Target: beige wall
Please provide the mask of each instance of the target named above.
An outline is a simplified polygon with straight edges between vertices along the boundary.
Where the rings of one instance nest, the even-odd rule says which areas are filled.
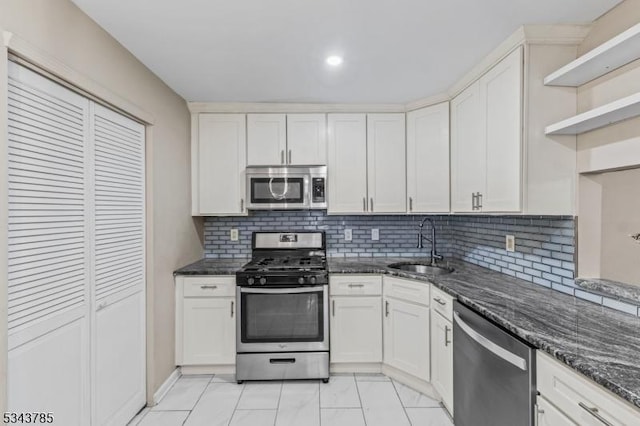
[[[597,276],[640,285],[637,265],[640,258],[640,244],[634,244],[628,236],[638,225],[638,204],[630,198],[636,198],[638,179],[639,173],[634,172],[617,172],[584,176],[579,179],[579,197],[578,276],[591,277]],[[619,167],[640,167],[640,118],[635,118],[578,136],[578,171],[604,170]],[[578,111],[582,112],[633,94],[640,91],[640,59],[578,88]],[[640,21],[640,0],[626,0],[595,21],[591,30],[579,48],[579,53],[583,54],[636,24]]]
[[[190,116],[185,101],[168,87],[115,40],[68,0],[1,0],[0,5],[0,28],[12,33],[89,79],[153,117],[154,125],[148,127],[147,148],[147,204],[149,225],[147,233],[148,299],[148,400],[174,369],[174,289],[172,273],[174,269],[202,256],[202,249],[200,223],[190,216],[189,149]],[[0,149],[0,167],[5,168],[6,154]],[[5,110],[0,108],[0,124],[7,118]],[[0,226],[6,229],[6,218],[0,213]],[[6,339],[2,339],[1,353],[6,355]],[[6,304],[6,290],[0,300],[0,308]],[[2,375],[2,392],[6,391],[6,376]],[[4,265],[0,262],[0,273]]]

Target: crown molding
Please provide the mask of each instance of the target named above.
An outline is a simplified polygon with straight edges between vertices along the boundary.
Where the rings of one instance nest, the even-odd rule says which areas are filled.
[[[329,103],[325,104],[321,103],[249,103],[237,102],[221,103],[215,102],[211,103],[207,102],[188,102],[188,108],[193,113],[370,113],[405,112],[405,106],[402,104],[341,104]]]
[[[441,93],[436,95],[435,95],[424,98],[418,99],[414,101],[410,102],[405,105],[405,112],[409,112],[415,110],[431,106],[445,102],[447,102],[451,99],[447,93]]]

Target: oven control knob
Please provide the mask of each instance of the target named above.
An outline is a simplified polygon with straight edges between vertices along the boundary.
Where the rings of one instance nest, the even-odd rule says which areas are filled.
[[[252,277],[248,278],[247,281],[248,285],[253,285],[255,281],[256,280]]]
[[[309,278],[310,283],[312,284],[316,284],[316,277],[313,277],[313,276]]]
[[[262,285],[266,284],[266,280],[267,281],[265,277],[260,278],[260,281],[259,281],[261,285]]]
[[[299,277],[298,279],[298,283],[300,284],[304,284],[305,282],[305,281],[304,277]]]

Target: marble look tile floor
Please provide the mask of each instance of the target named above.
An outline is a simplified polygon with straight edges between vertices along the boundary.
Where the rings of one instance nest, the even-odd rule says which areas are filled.
[[[342,374],[332,376],[328,384],[324,384],[319,381],[249,382],[238,385],[232,375],[210,375],[182,376],[155,407],[145,409],[130,422],[129,426],[331,426],[453,426],[451,419],[438,402],[382,375],[360,374]]]

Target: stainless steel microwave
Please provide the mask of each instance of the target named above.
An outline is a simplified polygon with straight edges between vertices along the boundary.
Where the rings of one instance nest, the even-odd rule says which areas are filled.
[[[326,187],[327,179],[327,166],[253,166],[246,169],[248,209],[258,210],[321,209],[327,209]]]

